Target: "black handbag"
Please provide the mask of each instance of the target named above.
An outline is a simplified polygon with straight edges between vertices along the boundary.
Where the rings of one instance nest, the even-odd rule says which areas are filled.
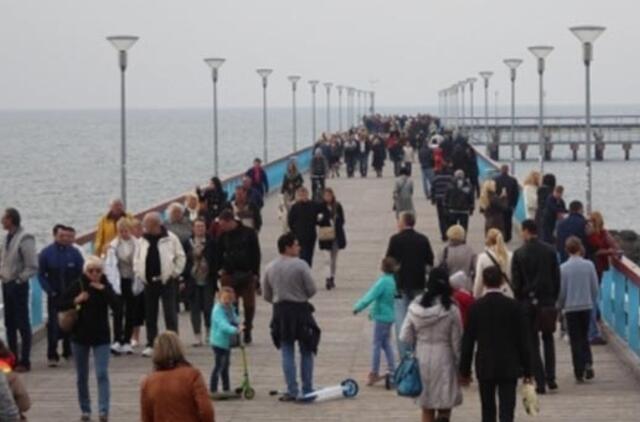
[[[551,334],[555,333],[557,324],[558,314],[557,309],[553,306],[541,306],[536,308],[536,315],[535,324],[537,331],[538,331],[544,334]]]

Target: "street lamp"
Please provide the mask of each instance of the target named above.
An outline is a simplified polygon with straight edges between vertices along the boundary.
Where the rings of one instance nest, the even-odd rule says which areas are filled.
[[[343,90],[345,87],[341,85],[337,85],[336,87],[338,94],[338,124],[339,130],[341,133],[343,129],[342,118],[342,94]]]
[[[485,129],[486,143],[488,144],[490,143],[489,120],[489,106],[488,97],[489,81],[493,74],[493,71],[482,71],[478,74],[483,78],[484,84],[484,99]]]
[[[121,72],[121,195],[120,193],[121,199],[126,208],[127,202],[126,175],[126,105],[125,100],[126,96],[125,83],[125,73],[127,65],[127,50],[131,48],[137,41],[139,38],[136,36],[110,36],[106,39],[118,50],[119,56],[119,65]]]
[[[370,96],[370,114],[373,116],[375,113],[375,91],[371,90],[369,94]]]
[[[325,82],[323,85],[325,86],[326,92],[326,130],[327,134],[329,134],[331,130],[331,119],[330,98],[330,92],[333,85],[333,83],[329,82]]]
[[[316,141],[316,133],[317,135],[316,128],[316,88],[319,83],[319,80],[310,80],[308,82],[311,88],[312,96],[312,145],[314,145]]]
[[[475,130],[474,113],[474,85],[477,80],[477,78],[473,77],[471,77],[467,79],[467,83],[469,84],[470,92],[470,121],[472,126]]]
[[[263,93],[263,160],[266,165],[268,162],[268,156],[267,125],[267,84],[268,76],[274,71],[271,69],[261,68],[256,70],[258,74],[262,79]]]
[[[604,32],[606,28],[601,26],[576,26],[569,29],[583,44],[583,59],[585,66],[586,104],[586,172],[587,178],[586,201],[586,209],[587,213],[591,213],[592,199],[592,180],[591,157],[591,103],[590,80],[590,65],[593,58],[593,42]]]
[[[297,152],[297,115],[296,98],[297,82],[302,78],[296,75],[292,75],[287,78],[292,84],[292,132],[293,152]]]
[[[214,157],[214,174],[217,178],[219,174],[218,143],[218,118],[217,95],[218,70],[226,60],[223,58],[207,58],[203,60],[212,69],[213,93],[213,143]]]
[[[553,47],[549,46],[533,46],[528,48],[531,53],[537,58],[537,68],[539,76],[539,120],[538,124],[539,138],[539,170],[541,174],[544,174],[544,155],[545,151],[544,140],[544,93],[543,76],[545,68],[545,58],[553,51]]]
[[[511,137],[510,141],[511,151],[511,174],[515,176],[515,88],[516,72],[517,68],[521,65],[522,61],[521,59],[512,58],[508,59],[505,59],[504,62],[510,70],[511,90]]]
[[[458,129],[459,123],[460,114],[459,105],[459,101],[458,90],[459,88],[457,84],[453,84],[450,88],[454,101],[453,113],[454,119],[455,124],[454,125],[456,129]]]
[[[464,132],[465,128],[465,92],[466,80],[461,80],[458,84],[461,94],[461,116],[462,128],[462,132]]]

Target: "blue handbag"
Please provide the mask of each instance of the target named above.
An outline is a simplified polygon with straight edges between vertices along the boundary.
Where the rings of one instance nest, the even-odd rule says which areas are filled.
[[[397,395],[405,397],[412,397],[414,398],[420,396],[423,388],[419,368],[419,362],[412,353],[407,353],[396,370],[394,376],[394,382],[396,387]]]

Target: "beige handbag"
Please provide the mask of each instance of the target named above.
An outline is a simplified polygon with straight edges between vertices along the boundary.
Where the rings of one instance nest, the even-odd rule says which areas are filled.
[[[335,229],[333,226],[320,226],[318,229],[318,237],[319,241],[325,242],[326,241],[331,241],[335,240],[336,236]]]

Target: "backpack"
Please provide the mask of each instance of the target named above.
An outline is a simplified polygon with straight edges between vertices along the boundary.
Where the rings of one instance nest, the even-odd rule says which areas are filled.
[[[420,396],[423,388],[420,374],[419,363],[416,357],[411,353],[407,353],[394,373],[394,383],[396,387],[397,395],[405,397],[410,397],[414,398]]]

